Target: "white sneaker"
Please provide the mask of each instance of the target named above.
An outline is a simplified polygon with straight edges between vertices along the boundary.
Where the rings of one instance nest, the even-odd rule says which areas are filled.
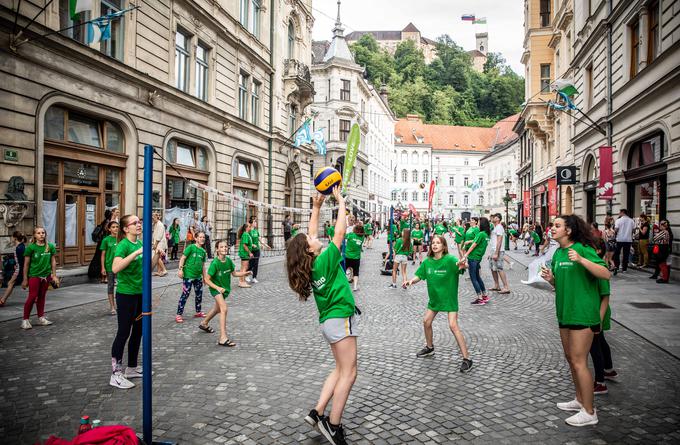
[[[251,276],[246,276],[245,279],[245,281],[249,283],[252,282],[253,278],[252,280]]]
[[[38,324],[42,326],[46,326],[54,324],[53,323],[44,317],[40,317],[38,320]]]
[[[565,420],[566,423],[572,426],[580,427],[583,426],[594,425],[598,423],[597,411],[593,408],[593,414],[588,414],[586,410],[583,407],[579,412]]]
[[[580,411],[583,407],[581,403],[577,400],[575,399],[568,402],[564,402],[558,403],[556,405],[558,409],[565,411]]]
[[[136,378],[141,378],[143,375],[143,368],[140,366],[138,366],[134,368],[128,367],[127,366],[124,373],[124,377],[127,379]]]
[[[28,329],[32,329],[32,326],[29,320],[28,319],[24,319],[21,323],[21,329],[28,330]]]
[[[126,379],[121,371],[115,371],[111,376],[110,381],[110,385],[122,389],[127,389],[134,388],[135,384]]]
[[[251,278],[251,282],[257,284],[258,282],[259,281],[255,278]]]

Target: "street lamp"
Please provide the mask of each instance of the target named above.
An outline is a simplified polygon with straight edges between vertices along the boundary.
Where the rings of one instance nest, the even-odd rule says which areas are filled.
[[[503,200],[505,204],[505,214],[506,228],[509,229],[509,203],[512,199],[509,193],[509,191],[512,185],[510,178],[505,178],[507,179],[503,182],[506,192]],[[509,236],[506,232],[505,243],[505,249],[509,251]]]

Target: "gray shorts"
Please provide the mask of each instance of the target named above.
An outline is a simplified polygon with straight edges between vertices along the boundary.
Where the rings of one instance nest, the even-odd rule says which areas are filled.
[[[324,337],[329,344],[335,343],[347,337],[356,337],[359,335],[356,331],[356,319],[354,315],[347,318],[333,318],[325,320],[320,326],[321,331]]]
[[[110,295],[114,294],[115,282],[115,280],[116,274],[112,272],[107,272],[107,291],[109,295]]]
[[[395,254],[394,261],[396,263],[407,263],[408,261],[408,257],[405,255],[401,254],[397,254],[396,256]]]
[[[493,260],[493,258],[489,256],[489,264],[491,271],[503,271],[503,267],[505,251],[500,251],[497,260]]]

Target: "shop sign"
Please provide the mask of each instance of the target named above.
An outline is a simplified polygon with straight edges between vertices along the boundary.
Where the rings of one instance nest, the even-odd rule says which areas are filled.
[[[552,178],[548,180],[548,216],[557,216],[558,212],[557,207],[557,178]]]
[[[4,161],[9,162],[18,162],[18,150],[15,149],[5,148],[3,150],[3,157]]]
[[[523,193],[523,215],[526,219],[527,218],[531,216],[531,194],[530,190],[525,190]]]
[[[576,184],[576,166],[563,166],[561,167],[557,167],[556,172],[557,185],[572,185]]]

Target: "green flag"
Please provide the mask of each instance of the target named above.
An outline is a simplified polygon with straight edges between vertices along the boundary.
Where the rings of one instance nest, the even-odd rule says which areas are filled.
[[[355,122],[351,129],[347,142],[343,172],[343,183],[342,181],[343,190],[346,190],[355,161],[357,156],[361,138],[359,125]]]
[[[481,17],[483,18],[476,18],[473,22],[473,24],[487,24],[487,20],[486,17]]]

